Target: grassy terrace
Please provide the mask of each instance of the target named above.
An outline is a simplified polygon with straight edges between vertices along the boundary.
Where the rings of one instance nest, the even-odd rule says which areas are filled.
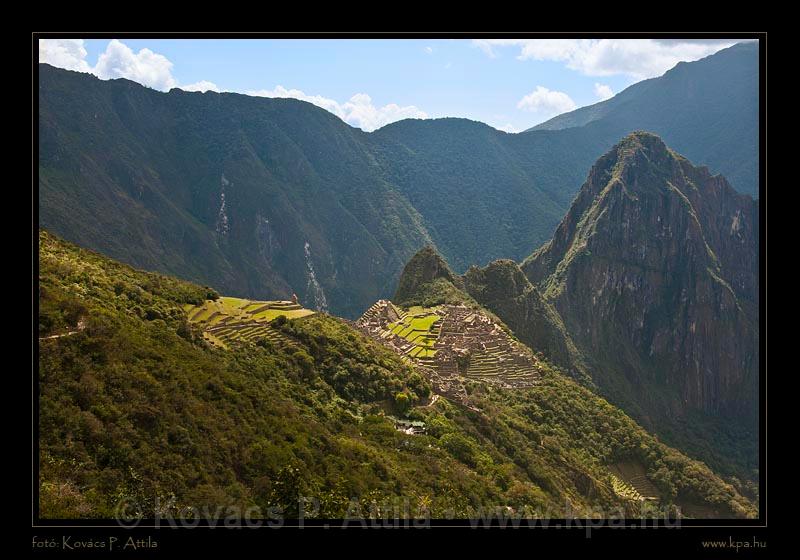
[[[625,499],[635,501],[643,501],[644,497],[632,486],[612,473],[611,478],[613,491],[619,496]]]
[[[198,306],[186,305],[185,309],[190,322],[202,326],[204,330],[204,338],[213,345],[222,348],[228,348],[228,344],[235,341],[253,342],[265,338],[276,344],[291,342],[268,324],[282,314],[289,320],[310,315],[315,312],[288,301],[259,301],[230,297],[221,297],[217,300],[208,300]]]
[[[522,380],[538,374],[537,370],[532,363],[522,363],[509,360],[501,361],[506,351],[500,348],[495,349],[491,349],[485,352],[477,352],[472,355],[469,366],[465,376],[479,379],[499,376],[506,380],[511,381]]]
[[[437,352],[433,348],[438,337],[441,317],[434,312],[434,308],[425,308],[417,306],[411,308],[399,321],[387,325],[391,332],[405,339],[415,346],[408,353],[412,358],[433,358]]]

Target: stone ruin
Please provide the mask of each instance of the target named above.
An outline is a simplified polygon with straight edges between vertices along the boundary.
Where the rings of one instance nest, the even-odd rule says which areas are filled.
[[[498,324],[485,314],[463,305],[446,305],[441,308],[443,320],[435,347],[437,351],[436,357],[437,369],[441,375],[454,375],[493,383],[509,388],[529,386],[534,384],[539,375],[538,360],[529,349],[516,341]]]
[[[378,300],[354,323],[357,329],[395,351],[429,378],[436,392],[464,404],[469,404],[463,382],[470,380],[490,383],[506,388],[518,388],[533,386],[539,377],[540,371],[538,360],[530,350],[512,338],[503,328],[484,313],[463,305],[442,305],[430,311],[442,317],[430,333],[437,336],[433,348],[436,352],[433,357],[415,358],[409,354],[417,345],[396,334],[392,333],[388,326],[404,319],[408,314],[387,300]]]

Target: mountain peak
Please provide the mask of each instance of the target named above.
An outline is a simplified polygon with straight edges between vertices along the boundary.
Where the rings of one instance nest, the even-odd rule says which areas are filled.
[[[690,412],[705,415],[709,422],[738,421],[745,430],[753,430],[757,409],[758,351],[758,205],[751,197],[736,193],[722,176],[710,174],[706,167],[698,167],[666,146],[657,135],[637,131],[625,137],[596,163],[566,216],[557,229],[552,240],[523,263],[523,271],[562,318],[565,327],[583,356],[593,356],[593,377],[602,391],[614,392],[626,406],[646,409],[650,421],[664,422]],[[653,406],[650,394],[661,390],[666,397]]]
[[[624,137],[613,149],[616,153],[618,164],[623,166],[636,165],[654,165],[667,171],[672,166],[676,164],[678,160],[683,158],[671,150],[657,134],[641,130],[637,130]]]
[[[432,245],[426,245],[411,258],[405,266],[401,274],[394,300],[398,302],[404,302],[416,295],[421,287],[439,278],[444,279],[454,284],[458,281],[456,276],[445,261]]]
[[[653,133],[641,130],[637,130],[627,135],[613,147],[611,151],[597,162],[602,166],[603,162],[614,161],[616,169],[618,173],[626,166],[640,164],[654,164],[660,167],[670,163],[676,154],[669,149],[660,137]]]
[[[667,146],[659,136],[651,132],[644,130],[637,130],[630,133],[621,140],[617,146],[618,149],[623,148],[642,150],[657,150],[661,151],[668,150]]]
[[[710,267],[717,267],[718,244],[725,242],[715,238],[707,243],[703,236],[718,229],[717,222],[732,223],[739,210],[750,216],[753,202],[749,196],[736,193],[722,176],[712,176],[705,166],[696,166],[667,146],[658,135],[645,131],[635,131],[627,135],[596,162],[551,241],[523,263],[523,269],[534,285],[564,268],[564,262],[570,262],[580,254],[592,251],[592,246],[610,234],[630,236],[638,226],[644,238],[658,230],[657,239],[638,239],[646,251],[658,241],[674,239],[671,227],[687,227],[690,238],[698,242],[702,254],[708,254]],[[645,227],[642,222],[650,219],[654,222]],[[752,223],[747,226],[748,236],[752,233]],[[624,224],[625,231],[620,230],[616,224]],[[672,203],[662,208],[666,200]]]

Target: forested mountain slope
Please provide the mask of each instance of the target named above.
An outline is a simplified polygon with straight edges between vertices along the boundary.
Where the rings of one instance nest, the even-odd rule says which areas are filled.
[[[39,232],[39,354],[40,512],[43,518],[114,517],[121,502],[149,517],[160,502],[161,515],[210,516],[220,508],[276,508],[288,516],[298,515],[298,496],[316,497],[320,504],[306,516],[378,515],[398,499],[407,497],[412,516],[464,517],[501,511],[522,515],[565,516],[651,514],[679,507],[688,516],[743,517],[757,514],[753,504],[707,468],[658,442],[618,409],[548,366],[536,387],[509,391],[478,382],[469,387],[472,410],[441,397],[432,403],[430,382],[400,357],[333,316],[319,314],[278,323],[287,345],[257,340],[231,344],[228,350],[210,347],[186,317],[186,308],[219,296],[207,288],[131,268]],[[389,415],[425,422],[425,433],[414,435],[397,430]],[[658,501],[641,502],[634,484],[658,494]]]

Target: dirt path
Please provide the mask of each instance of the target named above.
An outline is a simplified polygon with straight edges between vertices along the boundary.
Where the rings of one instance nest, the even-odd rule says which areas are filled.
[[[84,321],[80,320],[77,325],[77,330],[71,331],[65,333],[47,336],[45,337],[39,337],[39,341],[47,340],[51,340],[73,335],[84,330],[86,326]]]

